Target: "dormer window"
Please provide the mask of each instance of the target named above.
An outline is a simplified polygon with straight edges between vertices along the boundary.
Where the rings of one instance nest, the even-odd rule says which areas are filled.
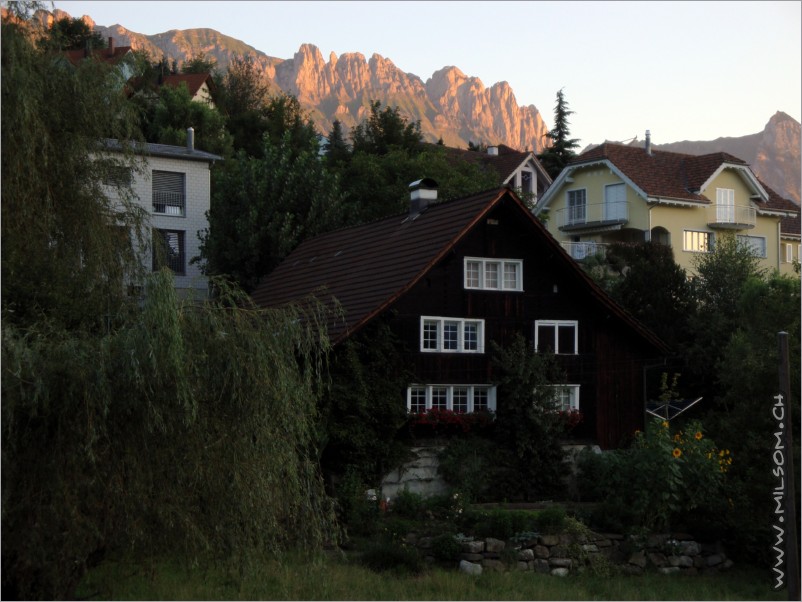
[[[464,287],[468,289],[506,291],[522,291],[522,261],[509,259],[494,259],[465,257],[464,265]]]

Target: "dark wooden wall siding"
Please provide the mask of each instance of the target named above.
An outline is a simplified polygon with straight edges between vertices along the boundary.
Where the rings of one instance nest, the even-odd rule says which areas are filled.
[[[623,332],[624,326],[589,298],[587,290],[577,281],[560,271],[546,246],[530,239],[516,217],[501,204],[484,220],[413,288],[393,305],[395,332],[401,336],[410,351],[410,363],[419,382],[452,384],[493,382],[492,341],[505,346],[517,332],[533,343],[535,319],[563,319],[579,321],[579,355],[559,356],[566,373],[566,383],[580,385],[580,404],[586,420],[575,432],[577,436],[595,438],[602,447],[616,447],[636,430],[643,427],[642,392],[642,363],[639,359],[643,344]],[[420,353],[420,319],[421,315],[485,319],[485,354],[462,354]],[[467,256],[523,260],[524,292],[465,291],[463,281],[463,258]]]

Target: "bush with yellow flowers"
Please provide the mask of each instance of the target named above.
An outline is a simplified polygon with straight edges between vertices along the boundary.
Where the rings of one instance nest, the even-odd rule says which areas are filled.
[[[705,436],[701,423],[697,421],[688,422],[682,430],[672,429],[667,421],[656,419],[648,424],[645,432],[637,432],[630,448],[609,451],[601,454],[585,454],[579,461],[579,490],[586,501],[599,501],[596,518],[600,527],[625,531],[640,528],[655,530],[664,530],[684,523],[683,516],[707,507],[719,506],[723,497],[722,489],[732,458],[728,450],[719,450],[711,439]]]

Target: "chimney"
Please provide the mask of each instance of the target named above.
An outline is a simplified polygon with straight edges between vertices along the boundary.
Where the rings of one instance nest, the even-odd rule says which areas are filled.
[[[410,192],[410,216],[416,216],[425,210],[431,202],[437,200],[437,184],[432,178],[425,178],[409,184]]]
[[[646,130],[645,137],[645,148],[646,154],[650,156],[652,155],[651,142],[650,134],[650,130]]]
[[[108,39],[108,45],[109,55],[113,57],[114,51],[114,38],[110,36]]]
[[[493,156],[497,156],[499,155],[499,151],[498,146],[489,146],[488,145],[487,150],[488,155]]]
[[[190,151],[194,151],[194,130],[191,126],[187,130],[187,149]]]

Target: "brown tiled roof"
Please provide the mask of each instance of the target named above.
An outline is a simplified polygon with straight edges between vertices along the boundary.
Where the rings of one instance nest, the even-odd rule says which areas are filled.
[[[122,46],[111,49],[107,48],[93,50],[88,53],[84,49],[66,51],[65,54],[70,63],[77,65],[83,60],[90,56],[95,59],[114,64],[118,62],[127,54],[132,50],[130,46]]]
[[[254,291],[253,299],[258,305],[273,306],[295,301],[324,288],[326,298],[335,297],[346,313],[346,323],[330,326],[330,336],[336,340],[348,330],[356,328],[387,306],[418,280],[437,260],[505,191],[497,189],[458,200],[432,205],[413,219],[407,213],[382,220],[325,234],[304,242],[283,261]]]
[[[297,247],[274,271],[264,278],[251,297],[258,306],[273,307],[301,300],[311,295],[331,305],[336,298],[344,313],[344,319],[329,325],[329,336],[336,342],[342,340],[385,310],[422,278],[497,204],[508,200],[518,207],[522,221],[533,229],[532,235],[552,246],[554,261],[562,262],[561,270],[570,278],[581,279],[589,294],[619,316],[658,349],[666,350],[664,343],[615,303],[584,272],[511,190],[501,188],[450,201],[433,204],[413,218],[408,214],[397,215],[375,222],[328,233],[306,241]]]
[[[162,84],[174,87],[178,87],[182,82],[186,83],[188,90],[193,97],[205,82],[212,93],[215,87],[213,79],[209,73],[190,73],[188,74],[173,74],[164,76]]]
[[[798,214],[800,208],[796,203],[789,199],[782,197],[762,181],[758,179],[761,185],[766,191],[769,197],[766,207],[768,209],[783,211],[795,212]],[[795,218],[783,218],[783,220],[788,219],[792,220]],[[799,233],[798,225],[797,227],[797,233]]]
[[[487,153],[487,151],[473,151],[465,149],[446,147],[446,155],[452,160],[470,162],[497,173],[500,179],[500,183],[506,181],[517,169],[529,157],[531,153],[526,151],[518,151],[505,145],[498,145],[499,154],[494,156]]]
[[[650,196],[692,201],[708,204],[711,200],[697,193],[699,189],[716,170],[724,163],[748,166],[743,160],[723,152],[699,156],[655,150],[650,155],[641,147],[628,146],[617,144],[605,143],[583,153],[570,162],[570,166],[601,160],[608,160],[614,165],[638,187]]]

